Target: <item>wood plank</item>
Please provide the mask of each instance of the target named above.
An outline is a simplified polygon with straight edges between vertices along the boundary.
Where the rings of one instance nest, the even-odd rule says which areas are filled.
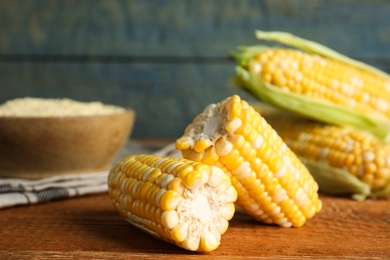
[[[330,197],[322,194],[323,210],[301,228],[283,228],[260,224],[244,214],[236,213],[230,224],[228,231],[223,235],[220,247],[216,250],[207,254],[192,253],[147,235],[126,222],[122,218],[113,208],[107,195],[99,195],[65,200],[32,206],[5,209],[0,211],[0,259],[46,259],[50,258],[81,259],[93,258],[106,259],[114,257],[137,259],[181,259],[185,257],[189,259],[201,258],[214,259],[276,258],[285,259],[310,259],[314,258],[329,259],[386,259],[390,257],[389,239],[390,217],[389,200],[374,201],[370,200],[360,202],[345,198]]]
[[[68,97],[84,101],[96,100],[125,106],[132,105],[137,109],[139,114],[134,132],[135,137],[175,138],[193,116],[209,103],[217,101],[237,91],[227,88],[229,77],[234,74],[234,63],[227,59],[228,53],[239,45],[257,43],[253,34],[254,29],[284,30],[324,43],[346,54],[366,61],[379,68],[390,72],[390,40],[388,32],[390,4],[386,0],[365,1],[342,0],[310,1],[247,1],[219,0],[198,4],[194,1],[170,1],[158,3],[154,1],[92,1],[38,1],[0,1],[0,102],[13,98],[27,95],[47,97]],[[186,96],[191,96],[191,103],[186,100]]]
[[[236,92],[247,98],[247,93],[229,87],[229,78],[234,75],[234,62],[226,64],[212,64],[208,65],[196,64],[177,64],[173,63],[149,64],[139,64],[95,63],[91,64],[73,63],[0,63],[0,103],[13,98],[28,96],[51,98],[61,98],[65,97],[81,101],[100,101],[111,104],[135,108],[137,115],[136,122],[133,134],[133,138],[175,138],[181,135],[186,125],[210,103],[217,102]]]
[[[188,56],[223,57],[238,45],[258,43],[253,34],[255,29],[272,30],[284,30],[320,42],[348,55],[361,58],[390,56],[390,37],[388,33],[390,22],[388,15],[390,11],[390,3],[385,0],[365,0],[361,1],[345,0],[307,1],[303,0],[285,1],[225,0],[207,1],[199,5],[196,0],[186,1],[177,0],[160,2],[151,1],[113,0],[79,1],[75,0],[57,1],[36,0],[32,1],[0,1],[0,54],[32,54],[43,55],[52,54],[69,55],[73,54],[94,56],[98,55],[161,56]]]
[[[0,62],[0,104],[10,99],[27,96],[50,98],[69,98],[81,101],[96,101],[123,106],[130,106],[136,110],[137,118],[133,134],[133,138],[175,138],[181,135],[186,125],[209,104],[219,101],[233,94],[238,94],[247,100],[254,100],[254,98],[242,90],[234,88],[230,80],[235,74],[235,64],[232,60],[225,63],[182,63],[165,61],[158,63],[125,63],[113,63],[97,62],[93,63],[67,62],[12,63]],[[390,72],[390,67],[382,67]]]

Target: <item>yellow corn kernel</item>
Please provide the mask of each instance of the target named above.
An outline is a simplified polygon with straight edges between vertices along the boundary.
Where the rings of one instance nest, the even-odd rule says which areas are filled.
[[[215,147],[210,147],[205,151],[205,155],[204,156],[208,159],[204,161],[204,163],[209,164],[213,164],[217,162],[219,158],[219,157],[216,151]]]
[[[209,146],[210,148],[211,142],[208,140],[203,140],[198,142],[197,141],[194,145],[194,148],[196,152],[202,151],[208,148]]]
[[[256,111],[238,96],[234,95],[214,105],[208,106],[203,113],[197,116],[187,128],[183,136],[176,141],[176,148],[182,151],[184,157],[190,156],[198,161],[203,162],[211,161],[207,157],[208,153],[203,151],[195,151],[193,143],[207,141],[211,144],[208,148],[214,147],[219,158],[214,164],[225,170],[238,193],[237,205],[258,220],[267,223],[273,223],[285,227],[293,226],[298,227],[302,225],[321,209],[322,205],[317,193],[318,186],[305,167],[285,144],[276,133]],[[213,131],[204,132],[200,129],[213,129]],[[288,208],[282,205],[293,205]]]
[[[231,184],[230,179],[222,169],[215,167],[181,158],[163,158],[152,155],[134,155],[122,159],[109,173],[108,180],[109,195],[113,204],[120,214],[130,223],[142,230],[156,237],[191,251],[208,252],[216,249],[220,243],[221,235],[226,232],[229,220],[234,216],[234,203],[237,198],[237,192]]]

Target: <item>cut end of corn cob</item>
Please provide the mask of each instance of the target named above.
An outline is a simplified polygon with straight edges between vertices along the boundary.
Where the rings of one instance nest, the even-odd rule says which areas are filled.
[[[220,168],[181,158],[160,157],[153,155],[134,155],[122,159],[110,172],[108,178],[109,194],[116,209],[127,221],[140,229],[156,237],[191,251],[208,252],[216,249],[220,244],[221,235],[225,233],[228,227],[228,221],[233,217],[235,209],[234,204],[237,198],[237,193],[227,175]]]
[[[267,121],[278,133],[294,153],[304,160],[306,166],[310,169],[312,174],[317,181],[321,190],[328,193],[335,194],[346,194],[353,193],[355,198],[363,198],[367,196],[372,196],[377,197],[390,195],[385,193],[386,187],[390,187],[390,146],[369,133],[350,128],[323,124],[299,117],[295,117],[290,114],[283,111],[271,110],[266,106],[259,105],[254,108],[261,113]]]
[[[300,227],[320,210],[322,205],[318,197],[318,186],[308,171],[272,128],[267,123],[254,108],[249,105],[238,96],[234,95],[216,104],[209,105],[186,129],[184,135],[176,141],[176,148],[182,151],[183,157],[188,159],[218,166],[228,174],[238,193],[237,205],[256,219],[262,222],[279,225],[283,227]]]

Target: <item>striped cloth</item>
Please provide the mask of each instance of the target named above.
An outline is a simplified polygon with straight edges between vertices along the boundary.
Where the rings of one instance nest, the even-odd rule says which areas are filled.
[[[107,191],[107,178],[108,172],[102,172],[79,174],[72,174],[47,178],[36,180],[14,179],[0,179],[0,208],[5,208],[19,205],[23,205],[41,203],[63,198],[66,198],[85,195],[87,194],[102,193]]]
[[[15,206],[28,205],[47,202],[62,199],[86,195],[103,193],[107,192],[107,181],[108,171],[99,172],[78,174],[72,174],[57,176],[36,180],[17,179],[5,178],[4,179],[0,178],[0,209],[7,208]],[[177,151],[174,150],[174,145],[170,144],[157,150],[149,147],[145,147],[133,141],[125,147],[118,157],[118,159],[130,154],[151,153],[161,156],[180,156]]]

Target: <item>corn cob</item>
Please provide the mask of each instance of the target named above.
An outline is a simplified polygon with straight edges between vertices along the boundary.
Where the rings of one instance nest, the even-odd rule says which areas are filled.
[[[264,40],[276,41],[299,49],[283,47],[274,48],[266,46],[257,46],[241,47],[239,51],[231,55],[241,64],[237,68],[238,79],[242,87],[246,88],[259,98],[265,101],[290,111],[296,112],[310,118],[327,123],[353,127],[370,132],[382,139],[387,140],[389,136],[390,122],[390,76],[384,72],[358,61],[353,60],[317,43],[302,39],[287,33],[275,32],[265,32],[257,31],[257,38]]]
[[[221,235],[228,229],[228,221],[234,216],[234,203],[237,197],[237,192],[231,184],[229,177],[219,168],[180,158],[161,157],[153,155],[133,155],[122,159],[110,172],[108,178],[109,194],[116,209],[127,221],[142,230],[156,237],[191,251],[207,252],[216,249],[220,243]]]
[[[192,160],[214,165],[224,170],[229,176],[238,193],[237,205],[257,220],[266,223],[279,225],[283,227],[300,227],[309,219],[313,217],[321,208],[321,202],[317,195],[318,185],[304,166],[276,133],[256,111],[238,96],[234,95],[216,104],[210,105],[187,126],[183,136],[176,140],[176,149],[181,150],[184,157]]]
[[[376,197],[385,197],[390,195],[390,146],[369,133],[350,128],[324,124],[292,115],[283,111],[275,110],[263,105],[254,105],[254,107],[278,133],[294,153],[304,162],[319,185],[320,190],[332,194],[345,194],[352,193],[354,198],[358,200],[364,200],[367,196]]]

